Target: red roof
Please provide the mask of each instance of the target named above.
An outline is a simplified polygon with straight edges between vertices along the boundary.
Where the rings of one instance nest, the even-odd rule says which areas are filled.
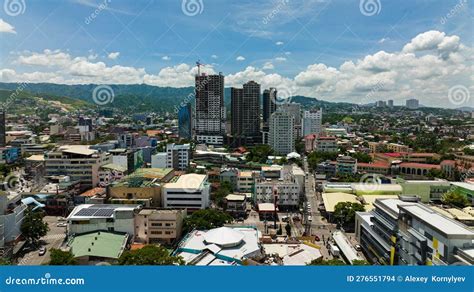
[[[96,188],[91,189],[81,194],[80,195],[80,196],[87,197],[92,197],[96,195],[106,194],[105,193],[105,188],[96,187]]]
[[[366,163],[358,162],[357,165],[359,167],[364,167],[381,168],[388,168],[391,167],[387,164],[382,162],[369,163]]]
[[[383,155],[391,157],[399,157],[403,155],[400,153],[383,153]]]
[[[439,169],[441,168],[440,165],[427,164],[421,163],[416,163],[404,162],[400,164],[400,167],[417,168],[434,169]]]

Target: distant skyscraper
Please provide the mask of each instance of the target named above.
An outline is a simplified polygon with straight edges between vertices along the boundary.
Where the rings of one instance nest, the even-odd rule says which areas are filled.
[[[406,100],[406,107],[410,109],[418,109],[419,107],[419,101],[416,99],[410,99]]]
[[[180,107],[180,108],[178,112],[178,131],[179,137],[183,139],[192,140],[192,111],[191,104],[189,103],[184,106]]]
[[[270,120],[269,132],[268,139],[268,143],[277,154],[281,155],[285,155],[295,151],[295,143],[294,124],[295,118],[289,112],[279,109],[271,115]]]
[[[389,108],[390,107],[394,107],[394,101],[392,100],[388,100],[387,104]]]
[[[318,110],[316,110],[304,111],[303,116],[303,136],[305,136],[311,134],[320,134],[322,131],[322,109]]]
[[[376,107],[386,107],[387,105],[385,101],[379,100],[381,101],[377,101],[376,103]]]
[[[302,121],[301,108],[301,104],[297,103],[285,103],[278,106],[278,110],[281,110],[287,112],[294,117],[294,129],[295,139],[302,136]]]
[[[274,113],[276,109],[276,105],[277,91],[274,87],[269,89],[265,89],[263,93],[263,126],[267,128],[268,128],[269,124],[269,120],[270,116]]]
[[[234,140],[238,146],[242,145],[258,143],[261,139],[260,126],[260,84],[253,81],[250,81],[243,85],[243,89],[235,88],[231,88],[231,132]]]
[[[0,147],[2,147],[6,146],[6,124],[5,111],[1,110],[0,113]]]
[[[201,143],[218,145],[222,145],[224,141],[225,131],[225,124],[226,120],[225,116],[224,93],[224,77],[221,73],[218,75],[205,75],[195,76],[196,105],[196,123],[195,127],[196,135],[196,140]]]

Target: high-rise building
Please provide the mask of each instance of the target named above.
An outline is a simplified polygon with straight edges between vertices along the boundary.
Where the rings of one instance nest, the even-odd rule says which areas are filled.
[[[305,136],[311,134],[320,134],[322,131],[322,109],[318,110],[316,110],[304,111],[303,116],[303,136]]]
[[[167,145],[167,168],[173,168],[176,170],[186,170],[189,166],[191,155],[191,148],[190,144],[186,144],[180,145],[172,143]]]
[[[268,139],[268,143],[277,154],[281,155],[285,155],[295,151],[295,117],[288,112],[279,109],[271,115],[270,120],[269,132]]]
[[[419,101],[416,99],[410,99],[406,100],[406,107],[409,109],[418,109],[419,107]]]
[[[274,87],[269,89],[265,89],[263,93],[263,127],[268,129],[270,116],[274,113],[276,109],[276,105],[277,91]]]
[[[0,111],[0,147],[5,147],[6,145],[6,126],[5,111]]]
[[[190,103],[189,103],[184,106],[180,107],[179,111],[178,112],[178,131],[179,137],[183,139],[192,140],[192,108]]]
[[[235,88],[231,88],[231,132],[236,145],[254,144],[259,142],[261,137],[260,128],[260,84],[253,81],[250,81],[243,85],[243,89]]]
[[[225,125],[226,119],[225,115],[224,94],[224,76],[220,73],[217,75],[207,75],[203,74],[195,77],[196,107],[196,123],[195,127],[196,133],[196,140],[201,143],[217,145],[222,145],[224,141],[225,131]]]
[[[389,108],[390,106],[391,108],[394,107],[394,101],[392,100],[388,100],[387,104]]]
[[[297,139],[302,136],[302,121],[301,108],[301,104],[297,103],[285,103],[278,106],[278,110],[284,111],[289,113],[294,119],[294,131],[295,139]]]

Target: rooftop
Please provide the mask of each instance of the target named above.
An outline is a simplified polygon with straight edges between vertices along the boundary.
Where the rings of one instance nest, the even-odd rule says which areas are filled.
[[[80,257],[87,256],[107,258],[114,259],[118,259],[124,250],[128,239],[128,234],[118,234],[102,231],[98,231],[100,232],[95,232],[76,236],[70,241],[69,246],[71,247],[71,251],[74,255],[74,257]]]
[[[324,205],[327,212],[334,212],[336,204],[340,202],[345,202],[360,203],[357,199],[356,195],[345,193],[335,192],[333,193],[323,193],[322,196]]]
[[[73,154],[77,154],[89,156],[93,154],[98,153],[98,151],[93,149],[90,149],[89,145],[66,145],[59,147],[59,149],[57,150],[64,152]]]
[[[127,170],[127,168],[117,164],[109,163],[111,164],[106,164],[100,167],[103,169],[108,169],[117,171],[122,172],[128,171]]]
[[[206,175],[198,174],[184,174],[179,177],[176,181],[177,182],[167,183],[165,186],[166,189],[173,188],[188,188],[197,189],[201,187],[205,182],[207,178],[207,176]]]
[[[116,211],[133,211],[141,207],[138,205],[125,205],[117,204],[119,205],[107,204],[83,204],[75,207],[68,217],[68,219],[74,219],[78,220],[78,219],[101,218],[113,218]]]

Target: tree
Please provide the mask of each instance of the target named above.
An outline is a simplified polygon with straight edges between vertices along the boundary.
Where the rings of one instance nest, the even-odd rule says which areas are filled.
[[[50,255],[51,259],[49,265],[75,265],[76,261],[72,252],[70,251],[62,251],[62,250],[54,248],[50,250]]]
[[[289,236],[290,238],[291,234],[291,231],[292,229],[289,223],[287,223],[285,227],[285,229],[288,237]]]
[[[460,208],[462,208],[466,207],[470,205],[469,200],[457,190],[452,190],[448,192],[442,197],[442,202],[448,205]]]
[[[218,210],[212,209],[206,209],[202,210],[199,210],[193,213],[189,217],[185,218],[184,223],[184,229],[186,233],[194,229],[204,230],[208,230],[214,228],[220,227],[227,223],[232,223],[233,219],[230,215],[224,212]]]
[[[0,259],[0,266],[2,266],[11,265],[11,264],[8,260],[1,258]]]
[[[36,247],[40,238],[46,235],[49,230],[48,224],[43,221],[44,214],[40,212],[35,212],[28,209],[25,213],[21,227],[21,231],[23,236],[28,243]]]
[[[124,252],[120,257],[118,261],[118,265],[183,265],[185,264],[184,260],[180,257],[172,256],[166,248],[162,246],[152,245],[147,245],[140,249],[129,251]]]
[[[335,259],[325,260],[323,258],[319,258],[310,262],[308,265],[321,266],[338,266],[347,265],[343,261],[339,259]]]
[[[268,145],[264,144],[260,144],[250,149],[246,156],[247,161],[251,162],[249,161],[260,163],[264,163],[267,161],[267,157],[273,155],[274,153],[273,149]]]
[[[362,212],[365,210],[363,205],[359,203],[347,202],[340,202],[338,203],[337,203],[334,210],[333,217],[336,220],[334,221],[340,224],[340,225],[349,229],[353,229],[354,228],[355,220],[355,213],[358,212]]]
[[[233,192],[233,189],[230,183],[231,182],[225,181],[220,183],[220,187],[214,192],[213,197],[214,202],[220,207],[222,207],[223,206],[224,198],[228,195]]]

